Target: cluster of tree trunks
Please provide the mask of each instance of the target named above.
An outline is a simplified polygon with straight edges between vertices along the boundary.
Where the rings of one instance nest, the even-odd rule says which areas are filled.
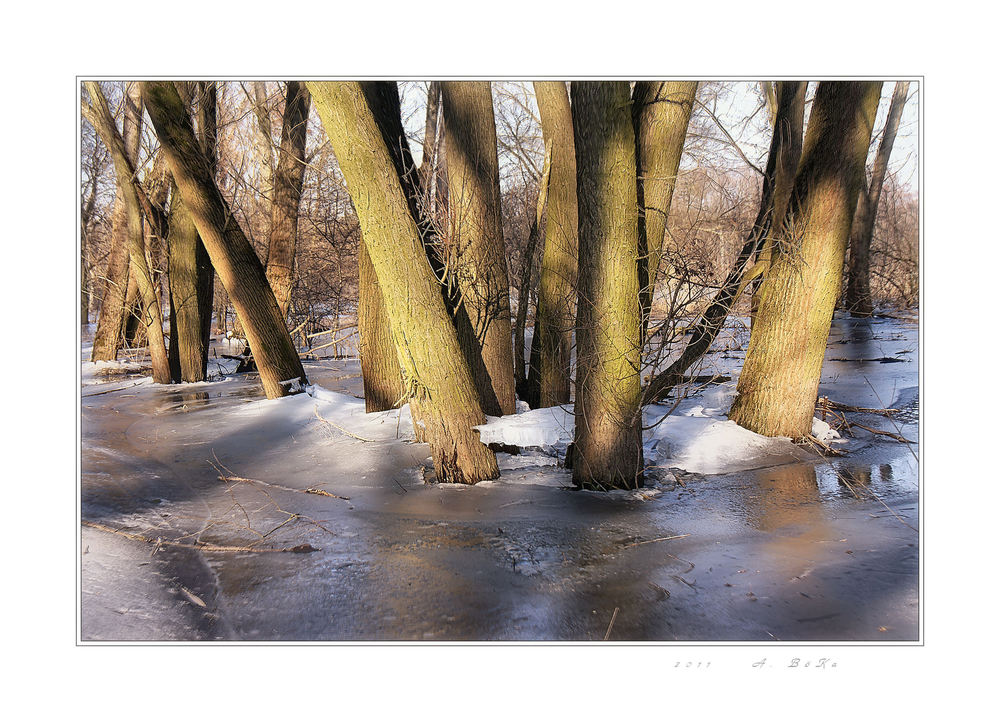
[[[289,82],[276,163],[262,84],[254,85],[261,170],[272,198],[267,268],[257,256],[216,185],[216,100],[214,83],[143,82],[130,86],[121,133],[96,82],[86,84],[91,101],[82,108],[111,153],[118,182],[111,256],[93,358],[114,358],[123,341],[132,285],[158,382],[202,380],[206,372],[214,274],[218,274],[243,326],[270,399],[302,389],[307,379],[285,324],[291,293],[309,110],[314,103],[346,181],[362,231],[358,253],[360,354],[367,411],[380,411],[410,402],[419,438],[428,442],[439,481],[470,483],[499,476],[496,458],[473,430],[489,416],[514,413],[516,391],[535,408],[571,401],[571,351],[576,340],[575,431],[572,458],[574,483],[589,489],[634,488],[643,484],[642,404],[660,400],[709,349],[737,299],[751,281],[757,285],[752,335],[731,418],[759,434],[803,437],[810,431],[823,354],[850,240],[847,306],[855,315],[871,315],[867,262],[877,204],[909,84],[897,84],[869,186],[864,169],[882,84],[873,82],[820,82],[802,143],[806,82],[764,83],[773,132],[757,216],[730,272],[679,357],[642,390],[639,371],[657,280],[662,264],[669,209],[697,89],[695,82],[606,82],[534,82],[547,156],[519,286],[520,300],[513,339],[506,251],[502,232],[496,128],[490,82],[434,82],[429,87],[422,167],[416,169],[402,123],[398,88],[394,82]],[[136,172],[143,103],[160,143],[158,186],[144,189]],[[167,239],[171,343],[164,343],[158,286],[149,259]],[[532,257],[543,242],[533,338],[525,374],[524,343]]]

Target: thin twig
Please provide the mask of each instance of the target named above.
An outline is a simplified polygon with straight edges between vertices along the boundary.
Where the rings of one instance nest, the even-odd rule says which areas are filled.
[[[370,443],[374,443],[375,440],[366,438],[358,435],[333,422],[326,419],[319,414],[318,405],[315,408],[315,416],[321,421],[335,428],[345,434],[361,441]]]
[[[261,548],[242,546],[232,546],[216,545],[199,542],[188,544],[159,538],[153,539],[146,536],[125,531],[94,522],[83,520],[81,525],[122,536],[129,539],[159,546],[166,546],[212,552],[240,552],[263,553],[308,553],[320,550],[308,544],[303,544],[292,547],[278,548]]]
[[[613,614],[605,635],[604,641],[608,641],[614,624],[619,611],[619,607],[615,607]]]
[[[679,539],[684,538],[690,536],[690,534],[681,534],[683,535],[678,535],[659,538],[654,539],[641,541],[626,545],[624,548],[629,548],[641,545],[663,541]]]

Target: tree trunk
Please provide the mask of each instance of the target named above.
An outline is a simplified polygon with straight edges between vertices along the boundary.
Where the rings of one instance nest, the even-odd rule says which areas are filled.
[[[577,326],[577,376],[573,478],[576,485],[592,489],[641,487],[643,463],[640,405],[640,321],[639,290],[636,262],[638,243],[638,213],[634,131],[629,112],[629,87],[627,82],[572,82],[572,111],[577,167],[577,189],[579,208],[579,288]]]
[[[521,260],[521,277],[518,289],[518,299],[514,335],[515,385],[522,400],[527,400],[523,394],[531,393],[524,387],[527,380],[525,372],[525,346],[527,311],[530,304],[530,294],[532,273],[538,241],[541,235],[541,227],[546,205],[551,166],[551,144],[548,144],[544,160],[542,176],[537,194],[535,213]],[[537,406],[537,389],[535,389],[535,397]],[[537,312],[535,327],[537,331]]]
[[[366,412],[370,413],[396,408],[403,396],[402,377],[390,326],[377,276],[368,253],[366,244],[362,238],[358,248],[359,278],[358,311],[359,357],[363,382]]]
[[[873,308],[870,287],[870,248],[882,189],[890,155],[908,93],[909,83],[900,81],[896,83],[890,104],[885,126],[875,160],[869,187],[859,194],[857,209],[851,232],[848,277],[845,300],[846,307],[854,317],[870,317],[873,313]]]
[[[577,168],[572,115],[565,82],[534,82],[534,90],[540,113],[544,141],[552,147],[549,193],[543,256],[539,280],[538,295],[526,400],[534,407],[548,407],[569,402],[572,338],[575,318],[578,242]]]
[[[215,271],[184,202],[183,195],[174,183],[169,224],[169,246],[170,269],[169,276],[171,319],[170,348],[171,371],[176,381],[194,382],[206,380]],[[214,83],[199,83],[181,86],[193,101],[197,89],[197,109],[199,141],[211,164],[214,178],[216,121],[216,96]]]
[[[425,247],[389,150],[359,82],[307,82],[351,195],[360,222],[363,239],[379,282],[404,378],[404,386],[416,420],[430,446],[438,479],[443,482],[471,483],[500,476],[494,453],[481,443],[472,427],[485,421],[471,373],[465,361],[441,293],[439,281],[427,260]]]
[[[697,82],[640,81],[635,84],[632,101],[632,113],[636,146],[636,160],[638,179],[637,193],[640,211],[638,225],[638,272],[642,318],[641,339],[645,340],[667,224],[667,220],[688,126],[697,89]]]
[[[143,212],[140,199],[134,161],[130,158],[122,136],[118,130],[99,85],[94,81],[85,82],[92,104],[88,113],[88,118],[102,138],[111,155],[119,185],[122,189],[127,220],[130,269],[136,280],[141,300],[140,319],[145,327],[152,364],[153,381],[157,383],[170,383],[171,378],[166,348],[163,335],[161,303],[147,257],[143,231]],[[132,84],[126,95],[126,113],[141,119],[141,101],[136,86]],[[137,132],[141,120],[136,120]]]
[[[806,82],[779,82],[777,90],[777,114],[771,142],[758,213],[753,226],[725,282],[694,328],[690,341],[681,354],[668,368],[653,379],[644,392],[644,404],[663,399],[674,386],[684,381],[686,371],[708,350],[720,331],[733,305],[743,289],[750,266],[759,253],[772,226],[772,219],[784,217],[801,151]]]
[[[474,374],[482,408],[490,415],[514,414],[515,392],[508,271],[502,229],[496,132],[490,83],[449,81],[442,84],[442,93],[448,161],[450,242],[455,250],[457,281],[472,328],[459,327],[459,334],[465,356]]]
[[[215,268],[242,320],[267,398],[274,398],[293,393],[307,382],[303,367],[267,281],[263,266],[215,184],[212,165],[197,140],[184,104],[171,82],[143,82],[142,87],[143,99],[175,181]]]
[[[95,333],[91,361],[115,361],[122,346],[123,338],[122,334],[125,318],[125,304],[129,278],[128,272],[129,262],[127,228],[124,197],[121,188],[116,188],[116,192],[112,212],[111,248],[105,275],[104,288],[97,328]],[[128,147],[132,147],[139,136],[133,132],[126,121],[125,128]]]
[[[273,180],[270,238],[266,269],[267,277],[277,300],[283,318],[287,317],[293,282],[293,273],[299,209],[305,166],[306,133],[310,99],[304,84],[297,81],[288,81],[286,91],[286,103],[283,117],[278,161]]]
[[[864,183],[864,166],[879,98],[879,82],[821,82],[813,104],[801,159],[785,220],[773,237],[769,262],[761,288],[761,300],[738,386],[738,395],[729,417],[748,429],[767,436],[804,437],[810,433],[827,338],[841,282],[844,256],[859,192]]]

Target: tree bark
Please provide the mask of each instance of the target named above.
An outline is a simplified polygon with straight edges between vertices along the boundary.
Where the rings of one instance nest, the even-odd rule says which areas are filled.
[[[286,89],[286,103],[283,115],[278,161],[273,179],[270,237],[266,269],[267,277],[277,300],[283,318],[287,317],[293,282],[293,272],[297,234],[299,206],[305,168],[306,133],[310,99],[304,84],[297,81],[288,81]]]
[[[170,341],[171,372],[176,381],[194,382],[206,379],[214,282],[214,270],[194,223],[184,203],[183,194],[174,183],[169,223],[169,279],[171,318]],[[197,89],[197,110],[199,142],[212,167],[212,177],[215,177],[216,96],[214,83],[197,83],[183,88],[193,101]]]
[[[404,387],[416,420],[430,446],[438,479],[444,482],[471,483],[500,476],[494,453],[481,443],[472,427],[485,421],[473,381],[443,299],[438,279],[428,262],[424,244],[391,155],[361,85],[355,82],[309,82],[308,86],[349,189],[362,230],[362,236],[379,282],[404,378]]]
[[[129,281],[129,260],[127,218],[123,188],[119,186],[116,190],[112,213],[111,248],[105,275],[105,285],[98,324],[95,334],[91,361],[114,361],[122,346],[126,309],[126,297]],[[137,160],[140,140],[141,110],[135,103],[126,102],[123,124],[123,141],[129,158],[134,164]]]
[[[457,281],[472,328],[459,327],[459,334],[465,356],[474,374],[482,408],[490,415],[514,414],[515,392],[508,271],[502,228],[496,134],[490,82],[442,82],[442,91],[448,164],[450,242],[455,252]]]
[[[640,391],[640,325],[639,288],[636,267],[638,243],[638,214],[634,131],[629,111],[629,85],[624,82],[572,82],[572,111],[576,156],[579,217],[579,289],[577,323],[577,375],[573,477],[575,484],[589,489],[634,488],[642,485],[643,456],[641,438]]]
[[[86,115],[102,138],[111,155],[119,185],[122,189],[127,220],[130,267],[137,283],[141,301],[140,319],[145,327],[147,340],[152,363],[153,380],[157,383],[170,383],[171,379],[166,348],[163,335],[161,306],[160,299],[147,258],[143,232],[143,213],[134,162],[129,156],[124,141],[115,124],[106,100],[98,84],[89,80],[86,84],[92,103]],[[134,85],[126,93],[127,112],[141,119],[141,100]],[[140,125],[136,122],[137,131]]]
[[[635,84],[632,100],[632,114],[636,147],[636,160],[638,179],[637,194],[640,211],[638,225],[638,273],[642,317],[641,338],[645,340],[656,282],[661,260],[669,210],[697,88],[697,82],[640,81]]]
[[[845,299],[845,305],[854,317],[870,317],[874,312],[870,288],[870,249],[881,193],[892,148],[908,93],[909,82],[896,82],[885,125],[873,167],[871,180],[867,189],[859,194],[858,205],[851,232],[848,277]]]
[[[575,320],[578,244],[577,167],[572,114],[565,82],[534,82],[534,90],[540,113],[544,142],[552,146],[552,153],[543,257],[539,280],[538,295],[526,400],[533,407],[548,407],[569,402],[572,338]]]
[[[104,288],[97,328],[95,333],[91,361],[115,361],[122,346],[126,296],[129,278],[128,271],[129,262],[127,228],[127,220],[122,189],[117,187],[112,212],[111,248],[105,274]],[[133,145],[133,139],[139,136],[131,132],[128,122],[125,123],[126,136],[129,140],[129,148]]]
[[[530,303],[529,299],[533,266],[547,200],[551,166],[551,145],[548,145],[544,159],[542,176],[539,186],[535,211],[521,262],[521,276],[518,288],[518,298],[514,337],[515,382],[519,397],[527,401],[523,394],[531,393],[524,388],[527,380],[525,372],[525,346],[527,313]],[[537,312],[535,327],[537,331]],[[537,388],[535,394],[537,406]]]
[[[377,275],[368,253],[367,246],[362,238],[358,248],[359,280],[358,310],[359,354],[363,384],[366,412],[370,413],[388,410],[397,407],[403,396],[402,377],[391,329]]]
[[[744,286],[750,266],[758,255],[772,226],[772,219],[784,217],[801,151],[806,82],[778,82],[777,87],[777,113],[767,163],[758,214],[747,238],[733,266],[721,288],[696,325],[689,342],[682,353],[667,369],[656,376],[645,389],[643,403],[649,403],[663,399],[672,388],[685,380],[685,372],[708,350],[720,331],[732,307]]]
[[[821,82],[813,103],[802,155],[784,224],[775,232],[761,290],[761,299],[730,418],[748,429],[764,435],[800,438],[810,434],[826,343],[841,282],[844,257],[858,194],[864,183],[865,161],[879,99],[879,82]]]
[[[215,184],[212,165],[198,141],[183,103],[172,82],[143,82],[142,88],[143,99],[171,171],[214,267],[241,319],[260,374],[262,384],[268,399],[293,393],[307,382],[304,370],[267,281],[263,266]]]

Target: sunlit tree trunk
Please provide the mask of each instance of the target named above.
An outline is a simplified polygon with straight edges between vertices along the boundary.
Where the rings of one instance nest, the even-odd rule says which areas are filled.
[[[544,141],[552,148],[543,257],[539,279],[538,295],[526,400],[534,407],[547,407],[570,402],[570,367],[573,329],[575,321],[578,243],[577,169],[572,116],[566,84],[562,81],[533,83],[540,114]]]
[[[841,279],[845,253],[858,194],[864,183],[865,162],[880,93],[879,82],[821,82],[813,103],[801,158],[785,221],[773,236],[767,270],[761,288],[761,300],[738,385],[738,394],[729,417],[748,429],[767,436],[803,437],[810,434],[823,359]]]
[[[109,108],[98,83],[91,81],[85,83],[92,105],[88,106],[87,117],[101,136],[111,155],[119,185],[122,189],[127,219],[130,268],[136,280],[141,301],[139,317],[145,328],[152,365],[153,380],[157,383],[170,383],[171,379],[162,326],[162,315],[160,299],[147,257],[143,231],[143,211],[140,199],[134,163],[129,157],[124,141],[115,124]],[[133,107],[131,112],[141,114],[141,101],[132,85],[127,94],[127,104]]]
[[[909,82],[896,82],[886,122],[873,167],[870,185],[859,194],[858,204],[851,232],[848,277],[845,299],[845,305],[854,317],[870,317],[873,313],[873,308],[870,287],[870,248],[882,189],[892,149],[907,96]]]
[[[288,81],[286,91],[286,103],[283,117],[278,160],[273,179],[270,238],[266,269],[268,279],[276,297],[283,317],[287,317],[293,282],[293,273],[299,209],[305,166],[306,133],[310,100],[305,84],[297,81]]]
[[[640,317],[638,277],[636,271],[638,219],[634,130],[629,110],[629,87],[627,82],[572,82],[572,113],[576,155],[579,214],[579,289],[577,323],[577,373],[573,475],[575,484],[591,489],[634,488],[642,484],[643,457],[641,439],[639,350]]]
[[[105,274],[105,284],[100,313],[93,343],[92,361],[110,361],[115,360],[123,342],[126,308],[126,297],[129,281],[129,259],[127,219],[123,189],[117,186],[112,212],[111,249]],[[141,106],[126,96],[122,135],[128,157],[134,164],[138,156],[140,138]]]
[[[173,176],[212,262],[241,319],[260,374],[262,385],[268,398],[276,398],[293,392],[307,382],[304,370],[265,275],[264,268],[215,184],[212,165],[196,138],[186,108],[171,82],[143,82],[142,88],[143,99]]]
[[[117,187],[112,210],[111,248],[105,273],[104,286],[100,313],[94,339],[91,361],[114,361],[122,345],[122,331],[124,323],[126,297],[128,286],[128,266],[129,262],[127,228],[124,197],[121,189]],[[134,143],[133,138],[137,138],[137,134],[130,134],[128,122],[125,123],[126,135],[130,147]]]
[[[459,325],[459,334],[465,356],[474,374],[482,408],[490,415],[514,414],[515,392],[508,271],[502,229],[496,133],[490,82],[442,82],[442,92],[448,165],[450,242],[455,250],[457,282],[471,323],[471,330]]]
[[[697,82],[681,81],[670,82],[656,81],[640,81],[635,84],[632,100],[632,114],[636,146],[636,160],[638,180],[637,190],[639,207],[638,236],[639,247],[638,272],[642,318],[641,336],[644,342],[663,249],[667,220],[697,87]]]
[[[363,239],[379,282],[404,378],[404,387],[416,420],[430,446],[438,479],[444,482],[473,483],[500,475],[493,452],[481,443],[472,427],[485,421],[473,380],[443,299],[438,278],[428,262],[424,244],[391,155],[359,82],[311,82],[306,83],[327,133],[350,192],[361,226]]]
[[[784,217],[801,152],[806,82],[778,82],[776,92],[776,117],[757,217],[735,262],[722,286],[693,329],[690,340],[682,352],[666,370],[656,375],[644,391],[644,403],[660,400],[675,386],[684,381],[684,373],[708,350],[720,331],[732,307],[744,287],[751,264],[758,255],[772,226],[772,219]]]

